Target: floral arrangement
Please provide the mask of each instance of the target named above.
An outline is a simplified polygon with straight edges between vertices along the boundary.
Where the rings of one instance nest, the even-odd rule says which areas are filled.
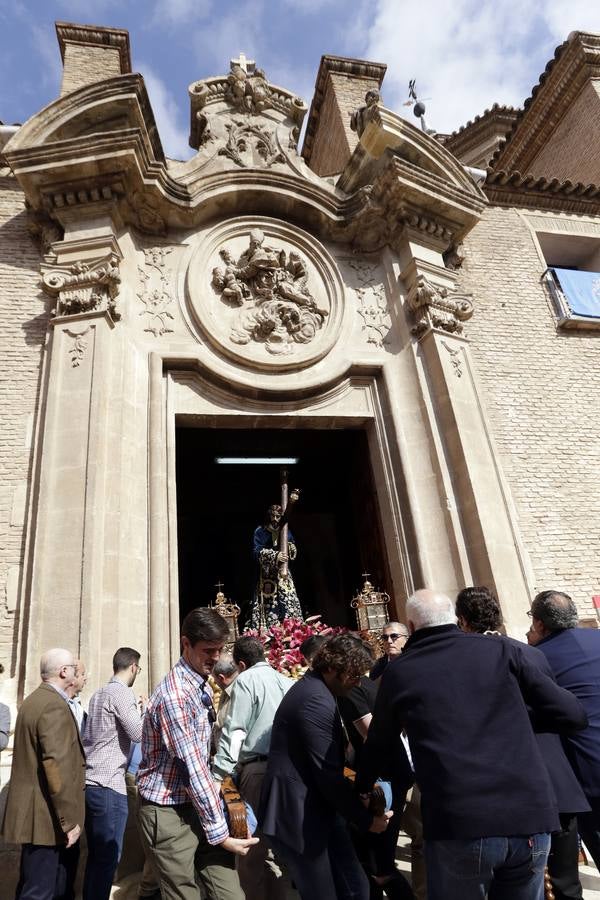
[[[306,669],[305,663],[300,651],[300,646],[305,640],[313,635],[331,635],[347,631],[346,628],[338,626],[334,627],[328,626],[320,621],[320,614],[310,617],[304,621],[296,618],[286,618],[280,623],[267,628],[255,629],[247,629],[243,634],[258,638],[264,646],[266,659],[273,668],[286,675],[296,678],[300,677]]]

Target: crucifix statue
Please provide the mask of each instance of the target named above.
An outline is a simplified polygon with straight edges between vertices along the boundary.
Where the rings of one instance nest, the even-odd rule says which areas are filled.
[[[270,506],[267,512],[268,520],[266,524],[257,528],[254,533],[254,557],[258,565],[258,575],[250,622],[251,627],[257,628],[268,627],[281,621],[285,618],[303,618],[300,604],[289,568],[289,562],[295,560],[297,553],[295,540],[289,529],[288,522],[291,511],[299,496],[299,490],[289,492],[287,469],[281,468],[281,502]]]

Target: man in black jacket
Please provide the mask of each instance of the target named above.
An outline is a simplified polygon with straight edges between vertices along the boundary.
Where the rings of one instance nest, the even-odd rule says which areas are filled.
[[[373,662],[370,649],[362,640],[350,634],[340,634],[331,638],[320,648],[313,661],[313,668],[289,690],[278,708],[273,725],[267,769],[263,783],[259,821],[262,831],[269,839],[275,851],[285,862],[303,900],[369,900],[369,884],[355,854],[346,825],[347,820],[363,831],[383,832],[390,814],[374,817],[360,800],[350,782],[344,779],[344,740],[342,722],[335,699],[351,690]]]
[[[567,758],[559,735],[540,728],[532,716],[532,726],[556,796],[561,826],[561,831],[552,833],[548,869],[556,900],[579,900],[583,897],[578,864],[579,848],[577,822],[577,814],[589,811],[589,805]],[[499,630],[504,625],[499,602],[486,587],[468,587],[460,591],[456,600],[456,612],[459,628],[468,633],[485,633],[499,635],[501,639],[510,642],[543,672],[555,680],[552,671],[543,653],[532,646],[525,645],[512,638],[500,635]]]
[[[406,617],[411,636],[401,657],[384,673],[365,749],[367,757],[358,783],[361,790],[369,786],[398,731],[405,729],[411,749],[417,782],[421,790],[429,900],[478,900],[487,893],[496,900],[539,900],[543,889],[543,874],[550,843],[550,832],[560,828],[554,793],[530,724],[526,703],[553,730],[567,731],[585,727],[586,717],[576,697],[558,687],[509,642],[458,631],[451,599],[429,590],[417,591],[407,602]]]

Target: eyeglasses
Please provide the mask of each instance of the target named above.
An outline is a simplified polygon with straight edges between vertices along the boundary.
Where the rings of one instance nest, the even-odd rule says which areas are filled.
[[[532,610],[527,610],[527,613],[526,613],[528,617],[533,618],[533,614]]]
[[[203,705],[207,710],[209,724],[212,725],[215,723],[217,716],[212,700],[211,696],[204,690],[202,690],[201,695],[201,701]]]
[[[394,642],[400,638],[408,639],[408,634],[392,633],[387,634],[381,634],[381,640],[385,642],[388,641]]]

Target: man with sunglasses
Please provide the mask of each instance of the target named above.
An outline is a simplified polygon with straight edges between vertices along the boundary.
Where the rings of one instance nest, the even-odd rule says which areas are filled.
[[[258,842],[256,838],[240,839],[230,837],[218,787],[214,782],[209,766],[211,733],[216,717],[208,680],[228,637],[228,624],[214,609],[196,608],[183,620],[181,633],[182,655],[151,696],[144,721],[142,740],[142,759],[138,770],[139,820],[141,834],[159,878],[162,900],[199,900],[197,876],[209,897],[221,900],[244,900],[235,868],[235,855],[245,856],[251,846]]]
[[[578,830],[596,865],[600,869],[600,632],[596,629],[578,627],[578,612],[575,604],[569,595],[557,590],[546,590],[536,595],[529,614],[533,620],[527,640],[545,655],[558,684],[570,691],[579,699],[588,717],[588,727],[566,738],[566,751],[591,808],[590,812],[581,813],[577,816]]]
[[[380,639],[384,655],[378,659],[369,674],[370,679],[375,681],[379,679],[382,675],[389,662],[399,657],[409,636],[407,626],[398,622],[389,622],[384,626]]]

